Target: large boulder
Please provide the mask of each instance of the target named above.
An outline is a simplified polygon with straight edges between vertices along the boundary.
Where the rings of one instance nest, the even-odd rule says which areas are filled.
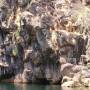
[[[81,85],[81,84],[74,81],[69,81],[64,83],[60,86],[65,87],[80,87]]]
[[[81,79],[82,86],[83,85],[87,87],[90,87],[90,78],[85,78]]]
[[[61,72],[63,76],[67,76],[72,78],[74,74],[73,69],[72,71],[73,65],[74,64],[67,63],[66,64],[62,64],[61,67]]]

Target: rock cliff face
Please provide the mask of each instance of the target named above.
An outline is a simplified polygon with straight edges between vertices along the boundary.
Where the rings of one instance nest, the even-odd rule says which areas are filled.
[[[90,57],[89,58],[90,52],[90,42],[90,36],[89,32],[90,26],[89,27],[90,18],[89,20],[90,14],[89,16],[90,11],[89,4],[89,0],[0,0],[0,80],[3,81],[11,82],[28,83],[39,83],[50,84],[48,83],[56,84],[67,83],[68,79],[67,80],[66,76],[69,77],[70,82],[70,86],[76,83],[73,79],[81,70],[83,66],[84,65],[88,66],[89,61]],[[83,78],[79,80],[83,82]]]

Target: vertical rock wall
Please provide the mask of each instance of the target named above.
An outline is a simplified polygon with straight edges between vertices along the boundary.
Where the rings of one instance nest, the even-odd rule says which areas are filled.
[[[27,0],[1,0],[0,3],[0,53],[0,57],[1,67],[6,70],[7,74],[11,76],[6,78],[14,77],[13,78],[13,82],[22,82],[43,83],[49,83],[60,84],[61,82],[63,73],[61,72],[63,63],[64,64],[71,63],[72,65],[76,65],[80,64],[80,60],[82,56],[89,56],[89,34],[88,36],[89,30],[89,24],[88,26],[89,21],[88,17],[90,16],[89,13],[90,11],[88,6],[87,1],[79,0],[76,1],[72,0],[33,0],[35,1]],[[1,77],[4,73],[5,76],[4,72],[0,72],[1,74],[0,73]],[[5,67],[5,63],[7,63],[8,67]],[[87,4],[85,4],[81,3],[83,2]],[[82,15],[82,11],[84,12]],[[6,69],[9,68],[10,70]],[[80,7],[77,6],[80,5]]]

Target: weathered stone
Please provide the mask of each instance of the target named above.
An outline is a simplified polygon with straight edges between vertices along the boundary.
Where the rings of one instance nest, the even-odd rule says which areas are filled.
[[[81,84],[74,81],[69,81],[64,83],[60,86],[65,87],[80,87],[81,85]]]
[[[61,72],[63,76],[67,76],[72,78],[74,74],[73,70],[72,69],[73,65],[69,63],[65,63],[67,64],[62,64],[61,67]]]
[[[90,78],[85,78],[81,79],[82,84],[87,87],[90,87]]]
[[[1,68],[0,76],[8,76],[7,74],[11,75],[11,76],[7,78],[13,78],[13,82],[20,82],[44,83],[61,84],[61,80],[63,82],[62,86],[68,86],[72,87],[79,86],[80,80],[83,82],[90,76],[89,73],[89,57],[90,53],[89,46],[89,25],[87,25],[87,21],[89,24],[89,12],[90,12],[89,8],[81,4],[80,0],[29,0],[6,0],[2,0],[0,3],[1,10],[0,17],[0,21],[4,21],[0,23],[0,50],[1,51],[0,58],[2,60],[9,64],[8,67],[9,69],[5,68]],[[9,32],[5,35],[1,33],[1,31],[5,31],[4,34],[7,30]],[[88,59],[84,59],[84,55],[86,58],[88,55]],[[82,65],[87,65],[86,67],[82,67]],[[80,64],[81,61],[81,65],[77,65],[75,64]],[[86,4],[87,0],[84,0]],[[2,28],[3,27],[5,27],[5,30]],[[85,81],[86,83],[89,81]],[[10,63],[7,62],[9,61]],[[63,81],[62,79],[63,76]]]
[[[25,6],[30,3],[31,0],[18,0],[18,4],[21,6]]]
[[[70,81],[72,81],[72,78],[65,76],[64,76],[62,80],[62,83]]]

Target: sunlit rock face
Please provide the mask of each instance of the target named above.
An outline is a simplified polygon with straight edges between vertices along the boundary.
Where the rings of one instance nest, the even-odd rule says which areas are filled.
[[[7,6],[7,4],[6,0],[0,0],[0,7],[5,6]]]
[[[82,4],[85,5],[90,5],[90,0],[82,0]]]
[[[86,24],[86,22],[90,22],[89,21],[88,17],[86,20],[87,15],[89,18],[89,8],[81,4],[81,1],[78,0],[74,2],[74,0],[33,0],[7,0],[8,7],[10,3],[10,7],[7,8],[9,14],[5,13],[5,9],[1,8],[0,18],[1,22],[3,19],[3,23],[1,24],[0,33],[0,44],[2,44],[0,48],[2,52],[0,52],[1,54],[0,58],[1,58],[2,62],[7,62],[9,66],[7,67],[1,67],[1,76],[6,75],[12,75],[9,77],[5,77],[8,78],[12,77],[14,82],[18,82],[27,83],[31,82],[32,83],[40,83],[51,84],[49,83],[56,84],[61,84],[62,78],[65,75],[72,79],[69,82],[73,87],[76,82],[77,81],[73,81],[73,79],[81,69],[81,66],[79,66],[80,63],[85,64],[89,61],[89,57],[87,61],[84,57],[88,57],[90,53],[89,52],[89,36],[86,31],[89,31],[89,24]],[[78,2],[82,6],[81,8],[77,6]],[[4,14],[8,17],[4,18],[4,21],[3,18]],[[82,14],[83,9],[85,12],[83,16]],[[64,78],[63,81],[67,81],[67,78]],[[5,35],[6,30],[7,32]],[[12,73],[9,72],[11,71]]]

